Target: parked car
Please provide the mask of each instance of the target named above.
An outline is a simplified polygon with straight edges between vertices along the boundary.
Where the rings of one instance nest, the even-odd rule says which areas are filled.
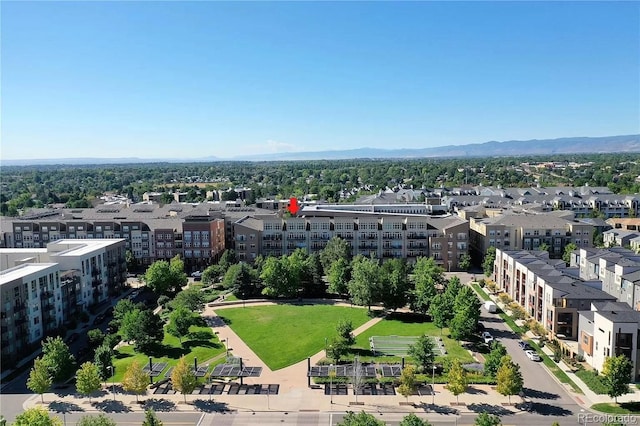
[[[96,316],[93,322],[93,325],[97,325],[102,323],[106,318],[105,314],[104,313]]]
[[[484,341],[486,344],[490,344],[494,339],[492,335],[488,332],[486,331],[482,333],[482,337]]]
[[[196,271],[191,274],[191,277],[196,278],[200,278],[202,276],[202,272],[200,271]]]
[[[527,350],[532,350],[532,347],[526,342],[521,340],[517,342],[520,348],[526,351]]]
[[[528,358],[533,361],[537,361],[535,362],[541,361],[541,359],[539,355],[535,352],[532,350],[526,350],[525,353]]]

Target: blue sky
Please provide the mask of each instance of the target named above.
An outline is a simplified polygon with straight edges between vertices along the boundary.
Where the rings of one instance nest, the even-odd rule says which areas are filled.
[[[2,119],[0,154],[4,159],[91,157],[191,158],[291,151],[309,151],[365,147],[412,148],[502,140],[631,134],[640,133],[640,4],[636,2],[122,2],[3,2],[1,11]]]

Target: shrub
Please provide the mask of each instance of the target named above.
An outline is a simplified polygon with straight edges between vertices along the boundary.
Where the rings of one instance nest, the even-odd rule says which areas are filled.
[[[511,302],[511,299],[508,294],[504,293],[500,293],[500,294],[498,297],[500,302],[506,305]]]
[[[169,302],[172,300],[167,296],[165,295],[160,295],[157,301],[158,306],[163,307]]]

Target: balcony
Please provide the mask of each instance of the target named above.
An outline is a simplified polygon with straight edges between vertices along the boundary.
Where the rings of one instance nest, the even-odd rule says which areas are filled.
[[[426,239],[427,237],[426,235],[422,234],[413,233],[409,233],[408,235],[407,233],[407,238],[410,239]]]

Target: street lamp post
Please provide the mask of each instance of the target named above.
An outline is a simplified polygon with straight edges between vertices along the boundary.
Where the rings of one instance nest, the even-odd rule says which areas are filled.
[[[432,365],[432,405],[435,405],[435,376],[436,366],[434,365]]]
[[[334,373],[333,368],[333,364],[330,364],[329,368],[330,386],[329,390],[330,394],[330,403],[333,404],[333,402],[332,395],[333,397],[332,390],[332,382]]]
[[[109,368],[111,372],[112,378],[112,388],[113,398],[114,402],[116,400],[115,391],[115,373],[113,365],[110,365]]]

